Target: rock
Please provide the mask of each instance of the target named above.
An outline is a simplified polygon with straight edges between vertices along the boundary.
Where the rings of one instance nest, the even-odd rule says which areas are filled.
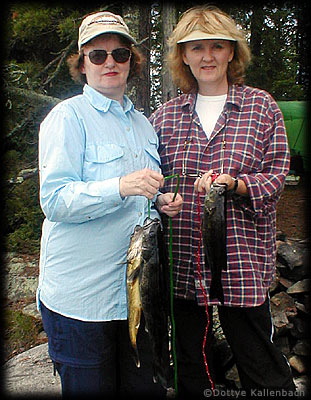
[[[35,277],[12,276],[7,286],[7,292],[6,294],[10,301],[17,301],[26,298],[35,297],[38,284],[38,279]]]
[[[294,346],[292,350],[296,355],[300,355],[305,356],[311,355],[311,349],[309,341],[308,342],[305,338],[304,340],[298,340],[296,344]]]
[[[37,309],[37,307],[36,303],[32,303],[30,304],[29,304],[22,309],[22,313],[29,316],[33,317],[39,320],[41,320],[41,315],[40,313]]]
[[[303,265],[303,252],[300,246],[295,243],[291,243],[287,241],[286,242],[282,242],[278,244],[277,251],[277,257],[279,261],[280,261],[287,266],[292,270],[295,267]]]
[[[308,338],[310,337],[310,321],[301,318],[295,317],[290,321],[294,324],[293,325],[290,330],[291,335],[295,338],[299,339]]]
[[[33,396],[53,395],[53,399],[61,396],[61,387],[59,375],[53,376],[53,364],[49,357],[47,344],[42,344],[24,352],[12,358],[4,364],[4,392],[10,396],[22,395],[34,397]]]
[[[226,378],[227,380],[235,382],[235,383],[237,387],[241,387],[239,376],[236,364],[234,364],[226,373]]]
[[[296,391],[302,394],[300,395],[302,396],[307,396],[310,388],[310,381],[308,376],[304,375],[301,376],[293,379],[296,387]]]
[[[295,304],[297,309],[305,314],[309,313],[308,312],[305,305],[296,301]]]
[[[302,357],[295,355],[288,357],[289,365],[290,363],[291,367],[293,368],[299,373],[305,373],[307,368],[306,369],[306,364]]]
[[[6,275],[6,284],[4,288],[4,294],[10,301],[14,301],[23,300],[27,298],[34,298],[36,294],[36,290],[38,285],[38,275],[37,271],[38,265],[37,260],[36,262],[24,260],[20,257],[15,256],[10,259],[7,257],[7,264],[5,265]]]
[[[295,316],[297,314],[297,310],[296,308],[294,299],[291,296],[284,292],[279,292],[271,298],[271,310],[272,316],[274,316],[278,313],[283,312],[285,313],[287,317]]]
[[[299,281],[294,284],[287,289],[287,293],[290,294],[308,292],[310,289],[311,283],[311,279],[306,279]]]
[[[271,298],[270,304],[271,306],[271,313],[273,324],[276,329],[276,334],[282,334],[286,330],[291,329],[294,325],[289,321],[288,317],[292,317],[297,315],[297,311],[294,300],[291,296],[284,292],[279,292]]]
[[[279,283],[287,289],[293,285],[294,283],[294,282],[283,277],[280,277],[279,279]]]
[[[272,316],[273,320],[273,324],[276,329],[277,327],[277,331],[279,334],[279,329],[284,328],[289,326],[289,323],[290,324],[286,314],[284,311],[279,311],[281,312],[274,313]],[[291,325],[290,325],[291,328],[293,326]]]

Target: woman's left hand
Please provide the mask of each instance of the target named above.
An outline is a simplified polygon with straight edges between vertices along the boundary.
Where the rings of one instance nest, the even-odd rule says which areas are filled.
[[[174,201],[173,202],[174,193],[168,192],[170,193],[161,194],[157,197],[157,201],[156,204],[160,212],[164,213],[170,217],[174,217],[176,215],[180,212],[182,208],[183,200],[181,195],[177,193],[177,194]]]

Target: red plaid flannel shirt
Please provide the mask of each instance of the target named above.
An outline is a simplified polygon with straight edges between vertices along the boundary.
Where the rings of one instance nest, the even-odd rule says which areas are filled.
[[[203,215],[203,195],[201,195],[201,209],[198,214],[198,196],[194,191],[194,177],[182,176],[182,170],[188,174],[203,173],[211,169],[217,172],[223,172],[243,180],[248,188],[249,197],[228,194],[227,209],[227,247],[228,269],[222,272],[222,281],[225,299],[225,305],[246,307],[259,305],[263,303],[275,272],[276,240],[276,205],[284,185],[286,175],[289,169],[289,151],[283,117],[277,104],[267,92],[250,87],[234,85],[230,87],[225,106],[209,139],[205,135],[195,109],[196,94],[184,94],[169,101],[158,109],[150,118],[160,140],[159,152],[161,156],[163,175],[179,173],[181,177],[180,192],[185,202],[181,213],[173,219],[173,229],[174,291],[176,297],[187,299],[197,299],[199,304],[204,305],[204,297],[201,290],[197,268],[197,252],[201,227],[200,220]],[[204,287],[208,296],[211,277],[209,269],[204,266],[203,248],[201,248],[201,267]],[[172,180],[166,182],[165,190],[172,191],[176,183]],[[211,300],[208,304],[219,304],[217,300]]]

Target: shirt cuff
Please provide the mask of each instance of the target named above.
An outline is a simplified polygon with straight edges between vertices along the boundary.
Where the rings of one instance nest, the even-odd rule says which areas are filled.
[[[106,203],[109,203],[110,207],[117,207],[121,205],[125,199],[121,197],[119,187],[119,183],[120,177],[117,177],[109,179],[99,182],[98,183],[100,192],[105,201],[107,206],[109,205]]]

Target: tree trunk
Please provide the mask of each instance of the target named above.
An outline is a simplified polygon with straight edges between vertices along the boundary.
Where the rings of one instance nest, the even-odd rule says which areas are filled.
[[[168,53],[168,46],[167,41],[173,30],[176,24],[176,9],[174,3],[164,2],[162,4],[162,15],[163,37],[163,43],[162,72],[162,102],[164,103],[170,99],[177,96],[177,88],[174,84],[170,73],[168,69],[165,61]]]
[[[135,81],[137,89],[136,108],[144,113],[148,118],[150,115],[150,98],[151,92],[150,85],[151,87],[150,78],[150,52],[151,30],[151,7],[149,4],[145,4],[141,3],[139,6],[139,13],[138,42],[141,43],[140,50],[143,55],[145,59],[145,64],[140,78]]]
[[[261,53],[262,37],[262,33],[265,15],[263,9],[255,5],[253,8],[253,13],[251,17],[251,29],[250,48],[253,56],[256,57],[260,57]]]

